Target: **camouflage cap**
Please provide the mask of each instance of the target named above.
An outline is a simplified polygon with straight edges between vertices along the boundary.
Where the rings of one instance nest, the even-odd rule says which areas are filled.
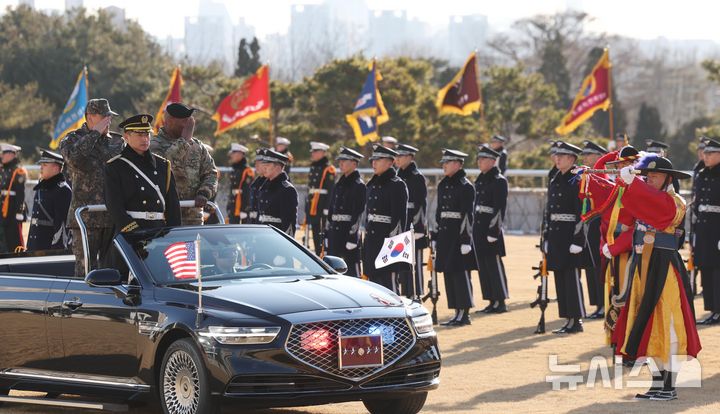
[[[119,114],[111,110],[107,99],[101,98],[99,99],[93,99],[89,100],[86,109],[86,114],[96,114],[100,115],[107,116],[111,115],[118,116]]]

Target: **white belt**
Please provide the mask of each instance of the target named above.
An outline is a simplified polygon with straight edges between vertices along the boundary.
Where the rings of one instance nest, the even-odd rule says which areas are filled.
[[[16,193],[15,191],[9,191],[9,192],[6,190],[2,190],[0,193],[0,194],[4,196],[9,194],[9,195],[13,196],[17,194]]]
[[[492,207],[481,205],[477,205],[475,209],[477,211],[475,212],[491,214],[494,213],[494,209]]]
[[[338,222],[348,222],[352,221],[352,217],[351,215],[341,214],[334,214],[332,215],[331,216],[331,221]]]
[[[282,219],[277,217],[272,216],[263,214],[259,216],[258,221],[262,223],[267,223],[265,222],[274,223],[278,223],[278,224],[282,223]]]
[[[369,222],[373,222],[384,223],[390,224],[392,220],[391,216],[372,214],[368,214],[367,218]]]
[[[32,218],[31,221],[31,225],[48,226],[52,227],[54,224],[53,222],[49,220],[45,220],[34,218]]]
[[[311,188],[313,189],[309,189],[309,194],[327,194],[328,192],[328,190],[327,189],[323,189]]]
[[[460,212],[448,211],[444,211],[440,213],[441,218],[460,219],[462,219],[462,213]]]
[[[550,215],[550,219],[551,221],[562,222],[575,222],[576,220],[576,215],[572,214],[561,214],[555,213],[557,214],[552,214]]]
[[[231,192],[232,195],[236,195],[241,192],[241,191],[237,189],[233,189]]]
[[[135,219],[150,220],[165,220],[165,216],[163,212],[148,212],[130,211],[126,211],[126,214]]]
[[[407,209],[411,209],[415,208],[415,206],[413,202],[408,202],[407,205]]]
[[[715,205],[701,204],[697,207],[699,212],[720,213],[720,206]]]

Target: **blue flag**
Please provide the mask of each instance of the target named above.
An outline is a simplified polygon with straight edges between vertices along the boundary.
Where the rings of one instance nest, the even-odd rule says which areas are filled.
[[[87,69],[83,68],[77,79],[76,83],[65,107],[57,122],[53,132],[53,137],[49,145],[50,149],[57,149],[62,138],[70,132],[81,127],[84,122],[84,115],[88,100],[88,92]]]
[[[383,102],[376,82],[383,79],[376,67],[374,60],[370,67],[370,71],[364,83],[360,94],[355,104],[352,114],[346,115],[346,120],[353,130],[356,140],[359,145],[364,145],[369,141],[374,141],[378,139],[378,126],[388,121],[389,117]]]

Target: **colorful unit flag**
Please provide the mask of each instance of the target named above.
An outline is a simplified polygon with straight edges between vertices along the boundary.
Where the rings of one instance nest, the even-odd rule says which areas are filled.
[[[198,264],[196,250],[196,244],[193,240],[189,242],[177,242],[168,246],[164,252],[164,254],[176,279],[195,279],[198,275]]]
[[[48,146],[52,149],[57,149],[62,138],[70,132],[81,127],[85,120],[84,115],[88,100],[88,91],[87,68],[84,67],[79,74],[75,85],[62,113],[58,119],[53,132],[53,137]]]
[[[370,67],[370,71],[366,79],[359,96],[355,104],[352,114],[346,115],[346,120],[353,130],[356,140],[361,147],[370,141],[376,141],[379,137],[378,130],[378,126],[383,124],[389,120],[389,116],[382,100],[377,84],[378,81],[383,79],[380,73],[377,69],[374,59]]]
[[[466,116],[474,112],[479,112],[481,107],[481,93],[477,73],[476,54],[474,51],[466,61],[461,71],[443,88],[438,93],[436,104],[440,114],[454,114]]]
[[[608,49],[605,49],[603,54],[588,76],[584,79],[579,92],[575,98],[570,109],[562,120],[560,126],[556,127],[556,132],[561,135],[565,135],[570,133],[575,130],[578,126],[588,119],[599,109],[606,111],[610,108],[611,103],[610,94],[610,72],[611,66]]]
[[[260,119],[270,119],[270,100],[269,77],[269,69],[268,65],[263,65],[251,76],[244,82],[242,86],[230,94],[222,100],[212,118],[217,122],[217,128],[214,135],[217,135],[234,128],[240,128]]]
[[[181,102],[181,89],[183,82],[179,66],[174,69],[171,77],[169,89],[167,94],[159,109],[155,118],[154,130],[155,134],[163,125],[165,108],[171,103]]]
[[[411,230],[398,235],[384,239],[384,243],[378,255],[375,260],[375,267],[378,269],[395,263],[402,262],[413,264],[414,254],[414,236]]]

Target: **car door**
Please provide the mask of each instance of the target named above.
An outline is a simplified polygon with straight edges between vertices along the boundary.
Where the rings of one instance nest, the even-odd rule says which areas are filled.
[[[62,336],[65,371],[80,374],[128,378],[135,377],[138,371],[137,335],[136,314],[137,304],[132,297],[123,297],[108,287],[91,287],[81,279],[73,279],[68,285],[63,300]]]

